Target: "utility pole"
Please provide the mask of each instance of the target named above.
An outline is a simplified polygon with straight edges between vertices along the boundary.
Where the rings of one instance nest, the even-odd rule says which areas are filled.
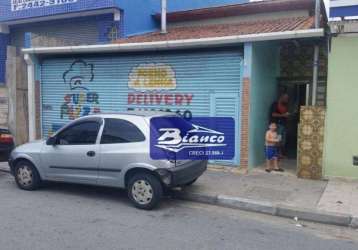
[[[167,32],[167,0],[161,0],[161,32],[162,34],[166,34]]]
[[[318,44],[317,43],[314,45],[314,49],[313,68],[313,75],[312,94],[312,106],[314,106],[316,105],[317,93],[318,77],[319,63],[319,51],[320,49]],[[320,16],[321,0],[316,0],[315,5],[315,28],[318,29],[320,28],[320,23],[321,19]]]

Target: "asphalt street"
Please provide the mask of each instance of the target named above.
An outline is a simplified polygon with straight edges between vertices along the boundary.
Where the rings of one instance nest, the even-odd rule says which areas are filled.
[[[348,228],[301,222],[302,226],[298,226],[294,220],[287,219],[193,203],[172,200],[168,198],[164,200],[162,205],[156,211],[143,211],[133,208],[127,199],[125,192],[114,189],[62,184],[50,184],[38,191],[32,192],[22,191],[17,188],[12,178],[7,174],[0,172],[0,250],[32,249],[37,250],[77,249],[157,249],[241,249],[250,250],[263,249],[267,250],[288,249],[340,250],[349,249],[358,249],[358,231]]]

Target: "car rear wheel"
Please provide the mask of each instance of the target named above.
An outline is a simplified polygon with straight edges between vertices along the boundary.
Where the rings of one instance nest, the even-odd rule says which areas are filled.
[[[15,179],[18,186],[20,188],[24,190],[34,190],[40,187],[41,181],[39,174],[37,170],[33,165],[33,164],[27,161],[20,161],[16,164],[15,169]]]
[[[131,178],[128,185],[128,195],[133,204],[138,208],[148,210],[155,208],[159,203],[162,197],[163,193],[163,188],[159,180],[154,176],[148,173],[138,173]]]

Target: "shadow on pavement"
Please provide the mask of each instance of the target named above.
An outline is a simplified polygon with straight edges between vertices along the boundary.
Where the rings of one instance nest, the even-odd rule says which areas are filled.
[[[133,206],[130,201],[127,195],[127,191],[124,189],[109,187],[94,186],[81,184],[72,184],[56,182],[45,182],[41,188],[35,192],[44,193],[60,194],[65,195],[76,196],[86,198],[93,199],[97,201],[110,202],[120,202],[129,206]],[[168,207],[167,203],[173,200],[171,197],[171,194],[168,190],[163,197],[163,200],[159,207],[161,209]]]

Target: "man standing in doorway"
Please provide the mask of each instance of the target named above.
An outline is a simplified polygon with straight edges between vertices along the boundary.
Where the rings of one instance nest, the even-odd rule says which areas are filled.
[[[290,115],[288,111],[289,102],[289,98],[288,94],[283,94],[279,97],[278,101],[276,101],[271,105],[270,112],[270,124],[272,123],[276,123],[278,127],[277,132],[280,138],[280,150],[281,158],[285,153],[286,139],[287,125],[287,121]]]

